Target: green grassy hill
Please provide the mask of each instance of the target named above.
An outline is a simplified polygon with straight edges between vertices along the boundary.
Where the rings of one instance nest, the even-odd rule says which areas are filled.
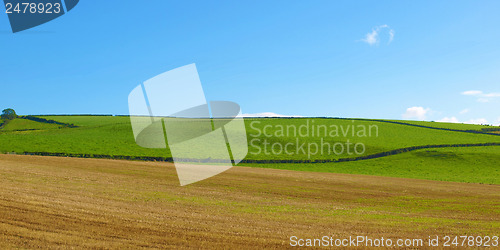
[[[305,163],[298,164],[294,163],[286,164],[241,164],[246,166],[268,168],[304,171],[355,174],[409,178],[472,183],[500,184],[500,146],[493,146],[489,147],[446,148],[432,149],[422,149],[411,152],[368,160],[333,163]]]
[[[476,144],[500,143],[500,135],[481,133],[486,126],[427,122],[389,121],[356,119],[310,118],[276,119],[272,118],[253,118],[245,120],[249,145],[249,152],[242,165],[312,171],[367,174],[471,182],[497,183],[500,178],[496,168],[500,162],[499,146],[460,148],[456,146],[472,146]],[[50,124],[21,119],[16,119],[6,124],[0,131],[0,152],[33,153],[52,153],[60,155],[117,158],[124,156],[132,159],[149,158],[168,159],[171,155],[169,149],[149,149],[140,147],[135,143],[129,118],[124,116],[40,116],[44,119],[57,121],[62,124],[73,124],[79,127],[72,128],[58,124]],[[308,145],[362,143],[365,149],[363,154],[350,154],[345,151],[340,154],[323,152],[313,153],[307,149]],[[331,161],[382,154],[392,151],[404,154],[392,155],[374,159],[350,162],[308,163],[318,161]],[[283,150],[279,152],[273,145],[283,146],[291,142],[293,154],[289,154]],[[422,149],[408,153],[410,147],[425,147],[445,144],[447,148]],[[304,145],[304,151],[295,151],[296,145]],[[464,131],[451,131],[446,129],[459,130]],[[306,134],[305,126],[309,128]]]
[[[30,120],[17,118],[8,122],[2,127],[1,131],[8,132],[20,131],[39,130],[43,130],[58,129],[63,127],[63,126],[55,124],[53,124],[38,122]]]
[[[311,142],[319,145],[323,142],[330,142],[330,144],[339,142],[345,144],[348,140],[353,143],[363,143],[366,147],[366,151],[364,155],[374,154],[401,148],[416,146],[447,144],[469,144],[495,142],[500,142],[500,137],[495,135],[471,133],[460,132],[426,128],[383,122],[384,121],[361,120],[338,119],[316,118],[312,119],[302,118],[297,118],[293,119],[246,119],[247,129],[249,136],[249,141],[256,138],[255,142],[262,142],[265,138],[270,144],[279,143],[293,142],[296,138],[293,133],[289,136],[277,137],[275,136],[268,138],[264,135],[256,137],[252,136],[258,130],[263,130],[264,126],[268,126],[268,134],[276,134],[280,129],[280,125],[285,126],[291,126],[299,127],[308,121],[316,126],[336,126],[345,128],[360,127],[378,126],[378,137],[373,131],[372,136],[360,136],[355,133],[342,134],[338,137],[324,136],[311,136],[299,138],[301,142]],[[280,154],[273,154],[269,155],[263,154],[252,155],[254,151],[252,145],[249,147],[250,152],[246,159],[277,159],[281,158],[290,159],[304,159],[309,157],[304,154],[296,154],[292,155]],[[310,156],[314,159],[324,159],[354,157],[346,152],[340,155],[325,154]],[[257,121],[261,122],[254,126],[259,128],[254,130],[250,124]],[[253,143],[263,148],[263,143]],[[448,124],[451,126],[457,126],[454,124]],[[469,125],[466,129],[470,129]]]

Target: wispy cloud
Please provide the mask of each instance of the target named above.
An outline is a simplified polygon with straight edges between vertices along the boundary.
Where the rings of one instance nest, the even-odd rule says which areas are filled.
[[[413,119],[424,120],[426,119],[426,115],[429,113],[430,109],[431,108],[415,107],[410,107],[412,108],[408,108],[404,114],[402,114],[402,117],[405,119]]]
[[[363,41],[371,45],[377,44],[378,42],[378,31],[374,30],[372,30],[372,32],[365,35],[367,36],[363,39],[360,39]]]
[[[460,110],[459,114],[465,114],[471,111],[469,110],[471,109],[465,109],[461,111]]]
[[[484,118],[479,118],[477,119],[472,119],[468,121],[467,121],[463,123],[470,124],[488,124],[488,121]]]
[[[451,123],[459,123],[459,120],[455,117],[445,117],[441,119],[436,121],[436,122]]]
[[[387,33],[389,37],[388,40],[388,44],[390,44],[394,39],[395,33],[396,32],[387,25],[386,24],[378,26],[377,26],[373,28],[371,32],[367,33],[364,38],[360,40],[362,41],[369,44],[370,45],[376,45],[380,43],[380,34],[383,30],[387,30]]]
[[[484,94],[485,97],[500,97],[500,93],[490,93],[488,94]]]
[[[475,90],[468,90],[470,91],[466,91],[462,92],[462,95],[473,96],[478,98],[477,101],[479,102],[486,103],[491,101],[492,99],[500,97],[500,93],[496,92],[490,93],[484,93],[483,91]]]
[[[482,91],[474,90],[468,90],[470,91],[466,91],[462,92],[462,95],[480,95],[484,93]]]
[[[484,118],[473,119],[466,121],[462,122],[460,121],[455,117],[445,117],[441,119],[436,121],[436,122],[451,123],[458,123],[471,124],[475,124],[479,125],[488,124],[488,121]]]

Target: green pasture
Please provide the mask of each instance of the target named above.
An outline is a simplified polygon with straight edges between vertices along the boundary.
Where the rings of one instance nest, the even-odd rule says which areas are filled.
[[[379,158],[359,161],[331,163],[307,163],[298,164],[294,163],[284,164],[240,164],[245,166],[303,171],[355,174],[397,177],[459,182],[494,184],[500,184],[500,146],[490,146],[487,147],[447,148],[431,149],[424,149],[406,153]]]
[[[299,160],[334,159],[368,155],[413,146],[445,144],[470,144],[496,142],[500,142],[500,136],[439,130],[364,120],[313,118],[273,119],[254,118],[245,120],[249,149],[246,159],[251,160],[274,160],[278,159]],[[169,149],[154,149],[142,148],[135,143],[129,118],[122,116],[43,116],[44,119],[54,120],[59,122],[76,124],[78,128],[62,128],[58,125],[35,122],[23,119],[15,119],[4,126],[0,133],[0,152],[40,152],[82,154],[170,157]],[[357,146],[357,151],[353,150],[356,144],[363,144]]]
[[[339,143],[345,146],[348,141],[353,144],[360,143],[366,146],[364,155],[373,154],[407,147],[427,145],[450,144],[471,144],[493,142],[500,142],[500,137],[493,135],[468,133],[424,128],[376,121],[320,118],[296,118],[292,119],[245,119],[249,144],[249,153],[246,159],[334,159],[358,156],[351,150],[352,155],[345,151],[341,154],[337,154],[342,150],[339,144],[336,152],[326,153],[328,148],[325,143],[331,146]],[[295,150],[292,156],[283,151],[280,155],[280,145],[284,146],[288,143],[293,143],[289,147],[289,152]],[[302,145],[307,148],[311,144],[311,154],[306,153],[296,150],[296,145]],[[293,132],[293,127],[299,128],[310,127],[309,134],[303,129],[303,134]],[[323,155],[319,149],[317,154],[314,154],[315,145],[323,149]],[[318,129],[327,127],[328,133],[324,134],[324,129]],[[338,126],[339,136],[334,130]],[[288,132],[281,133],[282,130],[286,130],[290,128]],[[315,127],[315,133],[310,131]],[[271,148],[276,144],[273,152]],[[378,128],[376,133],[374,127]],[[268,153],[264,152],[265,147]],[[368,131],[363,134],[363,130]]]
[[[300,118],[286,119],[264,118],[250,118],[245,120],[249,149],[246,160],[272,161],[277,160],[295,160],[299,161],[350,158],[368,155],[415,146],[455,144],[500,143],[500,136],[433,129],[377,121],[324,118]],[[78,154],[115,156],[148,157],[171,157],[169,149],[151,149],[140,147],[135,142],[129,117],[123,116],[39,116],[46,119],[79,126],[74,128],[22,119],[15,119],[6,123],[0,130],[0,153],[14,152],[21,154],[28,152],[41,152],[73,155]],[[348,162],[328,163],[239,163],[248,166],[307,171],[375,175],[448,181],[500,184],[500,179],[498,167],[500,162],[500,146],[483,146],[483,147],[423,149],[374,159]],[[403,122],[434,127],[463,130],[480,130],[488,126],[426,122]],[[361,156],[352,151],[340,154],[328,153],[325,145],[347,145],[363,144],[365,151]],[[323,152],[314,153],[308,149],[309,145],[316,145],[324,148]],[[287,145],[289,150],[279,150]],[[304,150],[296,151],[298,145]]]
[[[15,119],[10,121],[3,127],[1,131],[9,132],[18,131],[39,130],[43,130],[58,129],[63,127],[61,126],[56,124],[52,124],[37,122],[25,119]]]

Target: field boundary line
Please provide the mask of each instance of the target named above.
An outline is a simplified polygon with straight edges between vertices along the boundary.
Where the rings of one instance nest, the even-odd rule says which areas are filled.
[[[354,157],[350,157],[335,159],[300,160],[279,159],[265,160],[257,160],[245,159],[240,162],[243,163],[259,163],[263,164],[276,163],[284,163],[288,164],[293,163],[336,163],[345,162],[366,160],[380,158],[414,151],[423,149],[442,148],[452,148],[479,147],[500,146],[500,143],[478,143],[476,144],[450,144],[428,145],[415,146],[396,149],[364,156]],[[173,162],[173,157],[160,157],[138,156],[113,155],[93,154],[74,154],[68,153],[46,152],[24,152],[19,155],[52,156],[59,157],[84,158],[105,159],[126,160],[149,161]],[[212,159],[209,161],[202,160],[204,161],[197,160],[200,162],[217,162],[220,160]],[[180,159],[182,160],[193,161],[197,161],[194,159]],[[15,154],[13,153],[5,152],[8,154]]]

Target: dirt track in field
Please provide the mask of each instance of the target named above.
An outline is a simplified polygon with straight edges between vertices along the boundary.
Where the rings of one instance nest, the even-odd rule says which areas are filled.
[[[500,186],[340,174],[304,172],[242,167],[236,167],[215,177],[180,188],[173,164],[165,163],[7,155],[0,155],[0,248],[13,247],[29,248],[40,247],[90,247],[123,248],[152,247],[156,248],[177,247],[231,248],[242,245],[247,248],[262,247],[287,247],[291,236],[302,238],[317,238],[325,235],[342,238],[361,235],[390,238],[426,238],[430,235],[498,235],[500,224]]]

